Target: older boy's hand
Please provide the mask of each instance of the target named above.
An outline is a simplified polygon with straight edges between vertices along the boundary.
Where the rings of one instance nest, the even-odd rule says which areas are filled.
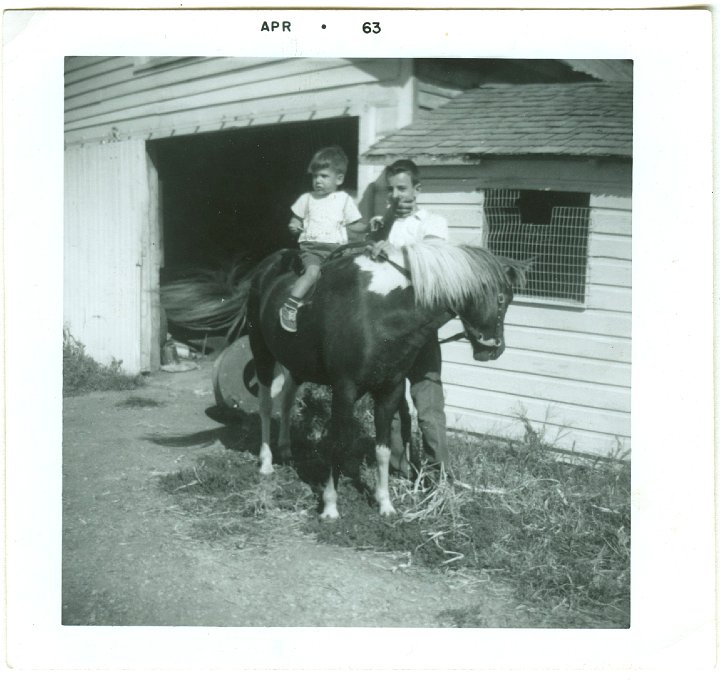
[[[414,208],[414,202],[413,200],[401,198],[397,201],[395,209],[396,216],[401,217],[405,217],[411,214]]]
[[[369,227],[371,232],[375,232],[382,229],[384,223],[382,216],[375,216],[370,219],[369,223]]]
[[[389,244],[389,242],[384,240],[376,243],[368,247],[368,251],[371,259],[377,261],[381,254]]]

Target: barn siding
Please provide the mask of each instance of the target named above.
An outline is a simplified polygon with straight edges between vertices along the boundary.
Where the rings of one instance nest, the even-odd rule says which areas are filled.
[[[117,357],[128,371],[154,370],[159,366],[160,313],[157,298],[158,273],[162,255],[158,199],[158,178],[145,153],[145,140],[235,128],[346,116],[360,117],[360,153],[384,135],[410,123],[414,112],[414,84],[411,59],[303,59],[189,58],[166,61],[155,68],[148,60],[130,57],[77,57],[65,59],[65,222],[65,319],[73,334],[84,344],[91,355],[103,363]],[[364,198],[361,208],[365,213],[375,199],[368,189],[383,169],[362,168],[358,180],[358,196]]]
[[[158,69],[137,69],[133,57],[120,57],[88,62],[78,56],[66,59],[66,144],[73,144],[106,139],[135,137],[154,138],[246,126],[334,116],[371,114],[377,121],[377,129],[369,145],[379,136],[409,123],[412,116],[412,93],[408,92],[411,60],[395,59],[285,59],[207,58],[177,62]]]
[[[133,373],[151,369],[151,329],[143,330],[141,320],[157,287],[157,270],[152,264],[153,255],[149,215],[150,197],[147,177],[148,169],[144,141],[132,140],[123,142],[68,149],[65,154],[64,263],[64,320],[71,333],[86,346],[87,353],[100,362],[107,363],[114,359],[122,360],[124,370]]]
[[[631,285],[631,203],[627,184],[628,170],[612,163],[590,164],[584,161],[564,163],[562,174],[552,174],[562,166],[556,161],[519,163],[501,160],[475,166],[422,167],[422,205],[445,216],[451,226],[451,240],[461,243],[482,243],[484,238],[483,189],[487,187],[545,188],[568,191],[598,191],[591,198],[587,296],[585,306],[516,301],[506,316],[507,351],[499,360],[486,364],[474,363],[468,342],[453,342],[443,346],[443,372],[449,424],[458,429],[516,438],[523,434],[523,426],[516,416],[525,415],[559,447],[603,455],[617,450],[617,437],[625,448],[630,440]],[[461,330],[459,321],[451,321],[440,332],[441,338]]]

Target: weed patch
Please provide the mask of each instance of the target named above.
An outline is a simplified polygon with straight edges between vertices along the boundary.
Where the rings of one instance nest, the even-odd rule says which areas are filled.
[[[63,396],[74,396],[101,390],[124,390],[135,389],[144,385],[144,379],[138,375],[129,375],[122,370],[122,361],[113,360],[109,366],[102,365],[86,354],[84,345],[73,337],[66,328],[63,334]]]
[[[475,493],[463,508],[463,517],[468,525],[468,536],[473,539],[472,554],[474,567],[493,572],[514,584],[517,600],[527,609],[543,615],[543,626],[629,627],[630,593],[630,470],[628,462],[593,462],[574,464],[559,461],[536,432],[530,432],[522,443],[503,444],[489,439],[453,439],[454,466],[459,478],[467,482]],[[474,619],[465,614],[464,618],[471,626]]]

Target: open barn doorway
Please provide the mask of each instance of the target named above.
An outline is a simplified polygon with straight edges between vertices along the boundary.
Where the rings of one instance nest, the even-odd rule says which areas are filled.
[[[350,162],[343,188],[353,196],[357,192],[359,119],[354,116],[238,129],[148,141],[147,149],[157,175],[156,192],[159,225],[162,238],[160,283],[164,284],[194,273],[199,269],[228,270],[236,263],[253,264],[275,250],[295,245],[287,228],[290,216],[290,207],[297,197],[311,188],[307,168],[313,154],[320,148],[331,145],[342,146]],[[164,313],[160,310],[160,338],[163,345],[168,330],[174,338],[207,350],[208,336],[199,341],[195,333],[166,324]],[[222,348],[222,338],[210,341],[216,351]]]
[[[168,282],[189,269],[223,267],[238,256],[248,256],[256,260],[277,249],[294,245],[287,230],[291,205],[300,194],[310,189],[307,167],[314,152],[327,145],[340,145],[348,155],[349,167],[343,189],[353,194],[357,191],[358,119],[354,117],[338,118],[254,127],[163,139],[148,143],[148,150],[158,171],[164,258],[161,279]]]

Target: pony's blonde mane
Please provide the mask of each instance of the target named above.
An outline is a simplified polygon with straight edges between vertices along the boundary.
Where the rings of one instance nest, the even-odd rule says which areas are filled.
[[[511,288],[512,284],[501,261],[495,255],[483,248],[457,245],[438,240],[427,240],[404,247],[418,306],[428,307],[447,307],[454,310],[460,309],[470,301],[474,301],[477,305],[495,305],[501,291]]]

